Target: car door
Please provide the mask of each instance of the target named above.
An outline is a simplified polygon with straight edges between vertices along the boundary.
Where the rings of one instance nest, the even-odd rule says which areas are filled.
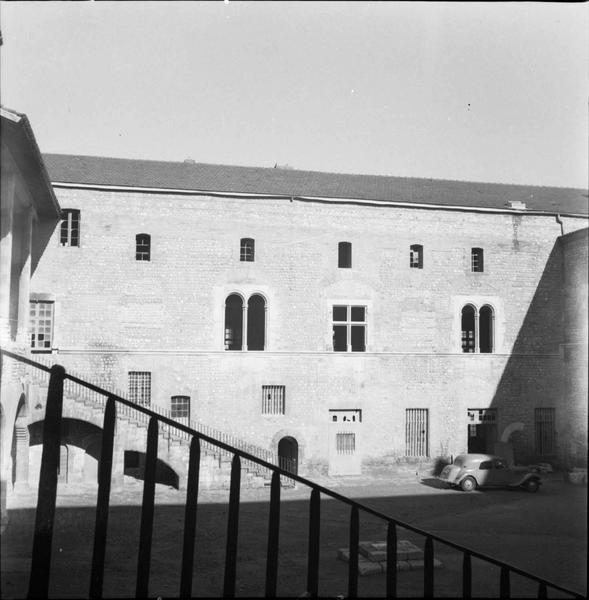
[[[509,480],[510,473],[507,462],[503,459],[493,459],[492,480],[492,486],[504,486],[509,483],[508,478]]]
[[[479,486],[486,486],[493,485],[493,460],[483,460],[479,465],[477,473],[477,480]]]

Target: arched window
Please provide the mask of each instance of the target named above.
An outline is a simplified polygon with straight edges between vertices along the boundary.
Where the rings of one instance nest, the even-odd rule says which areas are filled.
[[[240,261],[250,262],[254,262],[255,248],[255,240],[250,238],[242,238],[240,241]]]
[[[351,268],[352,264],[352,244],[349,242],[338,242],[338,268]]]
[[[249,298],[248,303],[247,330],[247,350],[264,350],[265,344],[265,312],[266,306],[264,298],[260,295],[254,294]]]
[[[471,272],[484,272],[484,253],[482,248],[471,248]]]
[[[410,268],[416,268],[423,269],[423,246],[418,244],[410,245]]]
[[[482,353],[489,353],[493,352],[493,323],[494,319],[493,310],[490,306],[484,305],[479,312],[479,351]]]
[[[463,307],[461,314],[461,342],[462,352],[467,353],[492,353],[494,349],[494,312],[492,307],[488,305],[483,305],[479,311],[472,305],[469,304]]]
[[[151,238],[149,234],[141,233],[136,235],[136,261],[150,261]]]
[[[475,331],[476,309],[471,305],[467,305],[462,308],[461,325],[461,337],[462,353],[475,353]]]
[[[241,297],[236,294],[232,294],[226,298],[225,309],[225,350],[242,350],[243,314],[243,302]]]

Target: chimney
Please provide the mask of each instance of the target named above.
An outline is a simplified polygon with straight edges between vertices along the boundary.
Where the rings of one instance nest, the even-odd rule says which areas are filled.
[[[521,201],[508,201],[507,204],[509,207],[515,210],[526,210],[526,203]]]

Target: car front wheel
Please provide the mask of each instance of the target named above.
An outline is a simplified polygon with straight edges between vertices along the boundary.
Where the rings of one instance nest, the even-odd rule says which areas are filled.
[[[529,492],[533,493],[537,492],[540,486],[538,480],[534,479],[528,479],[524,484],[524,488]]]
[[[471,477],[467,477],[461,481],[460,486],[463,491],[468,492],[475,490],[477,486],[476,480]]]

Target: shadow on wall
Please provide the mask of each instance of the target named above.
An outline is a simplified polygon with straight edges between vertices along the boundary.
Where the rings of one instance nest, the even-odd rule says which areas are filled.
[[[139,480],[144,480],[145,470],[145,464],[146,454],[142,452],[132,451],[125,451],[124,456],[124,474]],[[179,489],[179,476],[173,469],[158,457],[156,464],[155,482],[170,486],[175,489]]]
[[[571,414],[565,403],[563,383],[563,363],[559,348],[564,339],[563,290],[564,281],[562,248],[557,240],[551,251],[540,280],[515,341],[509,358],[496,390],[491,406],[497,409],[500,428],[499,435],[509,426],[512,430],[508,440],[512,445],[516,463],[547,462],[552,464],[566,462],[567,446],[563,433],[569,430]],[[513,426],[520,422],[524,427]]]

